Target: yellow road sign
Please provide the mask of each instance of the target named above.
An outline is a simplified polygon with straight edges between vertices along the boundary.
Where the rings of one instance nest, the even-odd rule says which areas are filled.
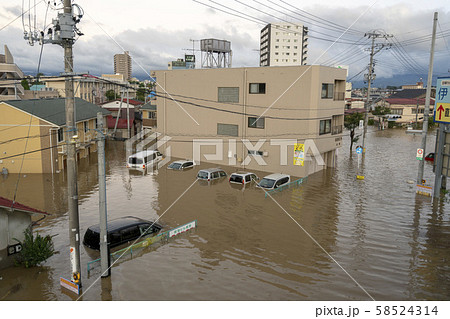
[[[448,123],[450,123],[450,103],[436,103],[436,107],[434,119],[435,122]]]

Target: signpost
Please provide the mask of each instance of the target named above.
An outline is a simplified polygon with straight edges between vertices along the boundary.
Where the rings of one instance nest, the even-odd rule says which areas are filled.
[[[80,291],[79,285],[73,282],[62,277],[60,277],[60,285],[65,288],[78,295],[79,295]]]
[[[168,238],[170,238],[179,234],[183,232],[187,231],[196,227],[196,221],[193,221],[189,223],[173,229],[168,232]]]
[[[416,158],[418,160],[423,160],[423,149],[419,148],[417,149]]]
[[[437,79],[436,96],[436,101],[434,111],[434,121],[439,123],[439,131],[436,138],[435,170],[434,197],[438,199],[442,185],[445,185],[445,177],[449,175],[449,171],[447,168],[445,174],[443,174],[444,163],[449,163],[450,159],[450,154],[447,150],[450,145],[448,141],[448,136],[450,133],[450,91],[450,77],[440,77]]]
[[[306,145],[302,144],[296,143],[294,147],[294,165],[303,166],[304,166],[304,146]]]

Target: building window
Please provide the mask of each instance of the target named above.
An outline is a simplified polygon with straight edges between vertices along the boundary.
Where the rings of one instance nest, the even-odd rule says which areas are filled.
[[[323,83],[322,86],[322,90],[321,97],[324,98],[329,99],[333,98],[333,90],[334,84],[327,83]]]
[[[265,127],[265,118],[263,117],[258,118],[256,117],[248,117],[248,127],[251,128],[255,128],[264,129]]]
[[[255,156],[255,155],[259,156],[263,156],[263,152],[262,151],[248,150],[248,155],[251,155]]]
[[[233,136],[236,137],[238,136],[238,125],[229,124],[217,123],[217,135]]]
[[[84,132],[87,133],[89,129],[89,125],[88,121],[84,121],[86,122],[83,122],[84,126]]]
[[[331,131],[331,119],[326,119],[328,120],[321,120],[320,122],[319,135],[326,134],[330,133]]]
[[[63,142],[64,140],[64,132],[63,128],[59,128],[58,130],[57,137],[57,141],[59,142]]]
[[[250,83],[249,86],[249,93],[252,94],[265,94],[266,92],[266,83]]]
[[[231,103],[239,103],[239,87],[219,87],[218,90],[218,102]]]

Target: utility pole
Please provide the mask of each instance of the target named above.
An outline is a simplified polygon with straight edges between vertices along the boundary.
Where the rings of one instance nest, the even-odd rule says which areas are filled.
[[[70,37],[62,38],[62,43],[64,50],[65,72],[65,87],[66,131],[67,153],[67,175],[68,197],[69,230],[70,250],[70,258],[72,266],[72,278],[81,286],[80,246],[79,223],[78,198],[77,179],[76,144],[77,137],[76,128],[74,96],[73,73],[73,55],[72,48],[74,40],[72,31]],[[60,20],[61,28],[65,25],[73,30],[74,24],[72,17],[72,9],[71,0],[64,0],[64,13]]]
[[[365,143],[367,131],[368,123],[368,117],[370,98],[371,87],[371,83],[375,78],[375,74],[373,74],[374,66],[374,61],[373,57],[385,47],[386,47],[386,44],[379,44],[375,45],[375,40],[380,37],[387,39],[388,37],[392,37],[392,35],[382,34],[376,31],[373,31],[365,35],[372,39],[369,68],[367,79],[368,83],[367,96],[366,101],[364,106],[365,110],[364,121],[363,140],[362,142],[363,152],[363,156],[365,153]]]
[[[424,114],[422,134],[421,148],[425,154],[426,145],[426,141],[428,129],[428,121],[430,105],[431,90],[432,82],[433,69],[434,53],[437,23],[438,19],[438,12],[434,12],[433,29],[430,56],[429,65],[427,85],[426,94]],[[423,159],[419,161],[418,175],[417,178],[417,184],[422,185],[424,166],[424,161]]]
[[[76,27],[83,15],[80,7],[76,4],[72,4],[72,0],[63,0],[63,13],[58,13],[57,18],[52,20],[52,27],[47,28],[47,32],[35,30],[24,31],[24,37],[32,46],[37,41],[41,46],[48,43],[61,45],[64,50],[64,61],[65,93],[66,133],[65,137],[67,148],[67,175],[68,197],[69,233],[70,258],[72,269],[72,281],[76,283],[81,287],[80,246],[79,221],[77,180],[76,145],[77,141],[74,96],[73,74],[73,56],[72,47],[75,40],[75,33],[79,36],[83,35]],[[78,14],[73,15],[73,7],[78,8]]]
[[[97,142],[98,164],[99,199],[100,239],[101,268],[102,270],[101,277],[109,277],[111,273],[110,268],[110,257],[107,233],[107,213],[106,190],[105,144],[105,138],[103,132],[103,116],[100,111],[97,115]]]

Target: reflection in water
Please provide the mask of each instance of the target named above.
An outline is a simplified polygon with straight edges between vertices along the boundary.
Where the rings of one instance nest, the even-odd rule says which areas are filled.
[[[111,277],[100,280],[90,287],[98,277],[86,275],[86,262],[98,257],[98,253],[81,248],[84,300],[368,300],[367,296],[336,263],[312,241],[310,237],[280,209],[279,204],[363,287],[377,300],[449,299],[449,268],[449,204],[444,202],[433,205],[429,199],[414,195],[414,187],[406,182],[416,178],[417,164],[414,156],[419,140],[399,130],[368,133],[368,148],[364,161],[349,153],[347,136],[339,156],[338,167],[309,176],[305,184],[274,194],[275,202],[254,186],[244,188],[230,185],[226,179],[213,184],[196,184],[159,220],[167,229],[198,219],[198,229],[157,245],[147,248],[114,266]],[[52,213],[37,229],[44,234],[55,235],[55,248],[60,253],[52,257],[41,268],[27,269],[15,267],[1,271],[0,298],[7,300],[71,300],[59,287],[59,276],[69,276],[68,228],[65,176],[61,173],[53,175],[29,175],[21,179],[17,200],[25,204]],[[124,144],[120,142],[107,142],[107,185],[108,219],[131,215],[151,220],[158,219],[195,180],[199,167],[185,171],[161,170],[156,174],[131,173],[126,169]],[[80,226],[82,234],[90,225],[98,223],[97,159],[94,153],[81,161],[79,170]],[[0,196],[11,197],[17,175],[0,181]],[[425,178],[432,181],[432,166],[426,165]],[[229,175],[237,168],[225,167]],[[364,174],[365,180],[356,180],[358,174]],[[201,168],[213,167],[207,163],[202,163]],[[255,172],[261,178],[265,173]]]

